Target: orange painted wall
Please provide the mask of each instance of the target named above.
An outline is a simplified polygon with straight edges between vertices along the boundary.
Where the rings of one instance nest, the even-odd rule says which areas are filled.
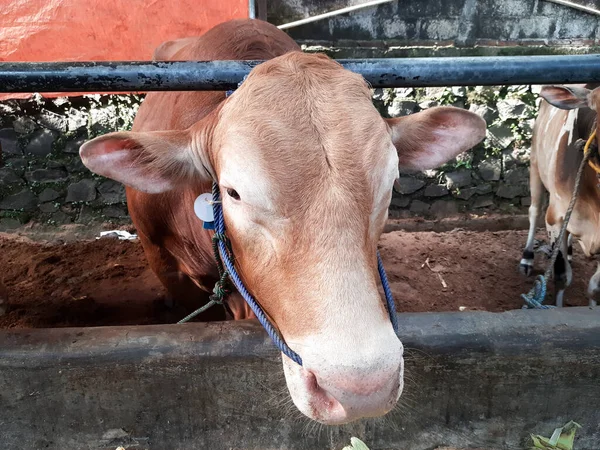
[[[200,35],[215,25],[230,19],[248,17],[248,0],[0,0],[0,61],[63,61],[150,60],[154,49],[164,41],[184,37]],[[0,95],[0,99],[22,97],[18,95]]]

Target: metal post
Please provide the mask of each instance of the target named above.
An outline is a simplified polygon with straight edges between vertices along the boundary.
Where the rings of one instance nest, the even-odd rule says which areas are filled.
[[[209,62],[128,62],[58,63],[0,63],[0,92],[143,92],[147,91],[224,90],[235,88],[259,61],[213,61]],[[600,82],[600,55],[542,56],[485,57],[412,58],[338,60],[343,66],[363,76],[374,88],[405,87],[533,84],[548,84]]]
[[[265,21],[267,21],[267,0],[255,0],[256,10],[256,18]]]

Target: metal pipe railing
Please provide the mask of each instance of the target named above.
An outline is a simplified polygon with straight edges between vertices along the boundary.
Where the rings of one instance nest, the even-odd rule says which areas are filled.
[[[262,61],[212,61],[208,62],[108,62],[0,63],[0,92],[12,93],[53,92],[131,92],[186,90],[225,90],[235,88],[248,72]],[[374,87],[404,87],[532,84],[567,84],[600,82],[600,54],[587,55],[483,57],[408,58],[338,60],[344,67],[362,75]]]

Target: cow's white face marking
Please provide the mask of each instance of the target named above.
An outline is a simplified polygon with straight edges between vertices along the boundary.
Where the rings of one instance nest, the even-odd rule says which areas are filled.
[[[222,189],[235,189],[240,195],[241,203],[255,209],[258,213],[265,212],[274,212],[276,208],[273,194],[276,187],[272,185],[268,172],[260,155],[260,151],[250,138],[244,134],[232,128],[228,133],[227,140],[221,148],[219,157],[220,163],[219,183]]]
[[[386,413],[394,406],[402,391],[403,385],[403,348],[393,329],[388,314],[382,307],[382,301],[373,283],[374,279],[363,264],[356,264],[355,255],[341,249],[337,254],[340,258],[320,262],[315,269],[319,275],[315,278],[320,296],[324,301],[321,306],[322,314],[328,319],[317,332],[291,339],[289,345],[302,355],[304,365],[301,367],[282,355],[285,375],[293,401],[300,411],[322,422],[331,424],[344,423],[361,417],[378,416]],[[345,372],[351,368],[363,375],[357,379],[355,374],[350,382]],[[347,248],[352,243],[343,238],[337,244],[342,248]],[[316,382],[316,388],[306,388],[307,383]],[[321,389],[323,396],[316,395]],[[339,310],[342,303],[344,310]]]
[[[573,137],[576,119],[577,117],[578,111],[577,109],[569,110],[567,115],[559,136],[561,136],[565,133],[569,133],[568,144],[569,144],[573,141]]]
[[[549,116],[547,120],[545,128],[544,133],[547,133],[550,126],[552,122],[552,120],[558,111],[560,111],[559,109],[555,107],[551,107],[550,109]]]

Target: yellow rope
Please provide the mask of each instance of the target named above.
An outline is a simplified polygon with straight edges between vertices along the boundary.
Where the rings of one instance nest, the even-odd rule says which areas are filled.
[[[596,136],[596,129],[594,129],[587,141],[584,148],[584,155],[588,153],[592,142]],[[600,166],[595,163],[592,159],[589,159],[588,163],[596,172],[596,173],[600,174]]]

